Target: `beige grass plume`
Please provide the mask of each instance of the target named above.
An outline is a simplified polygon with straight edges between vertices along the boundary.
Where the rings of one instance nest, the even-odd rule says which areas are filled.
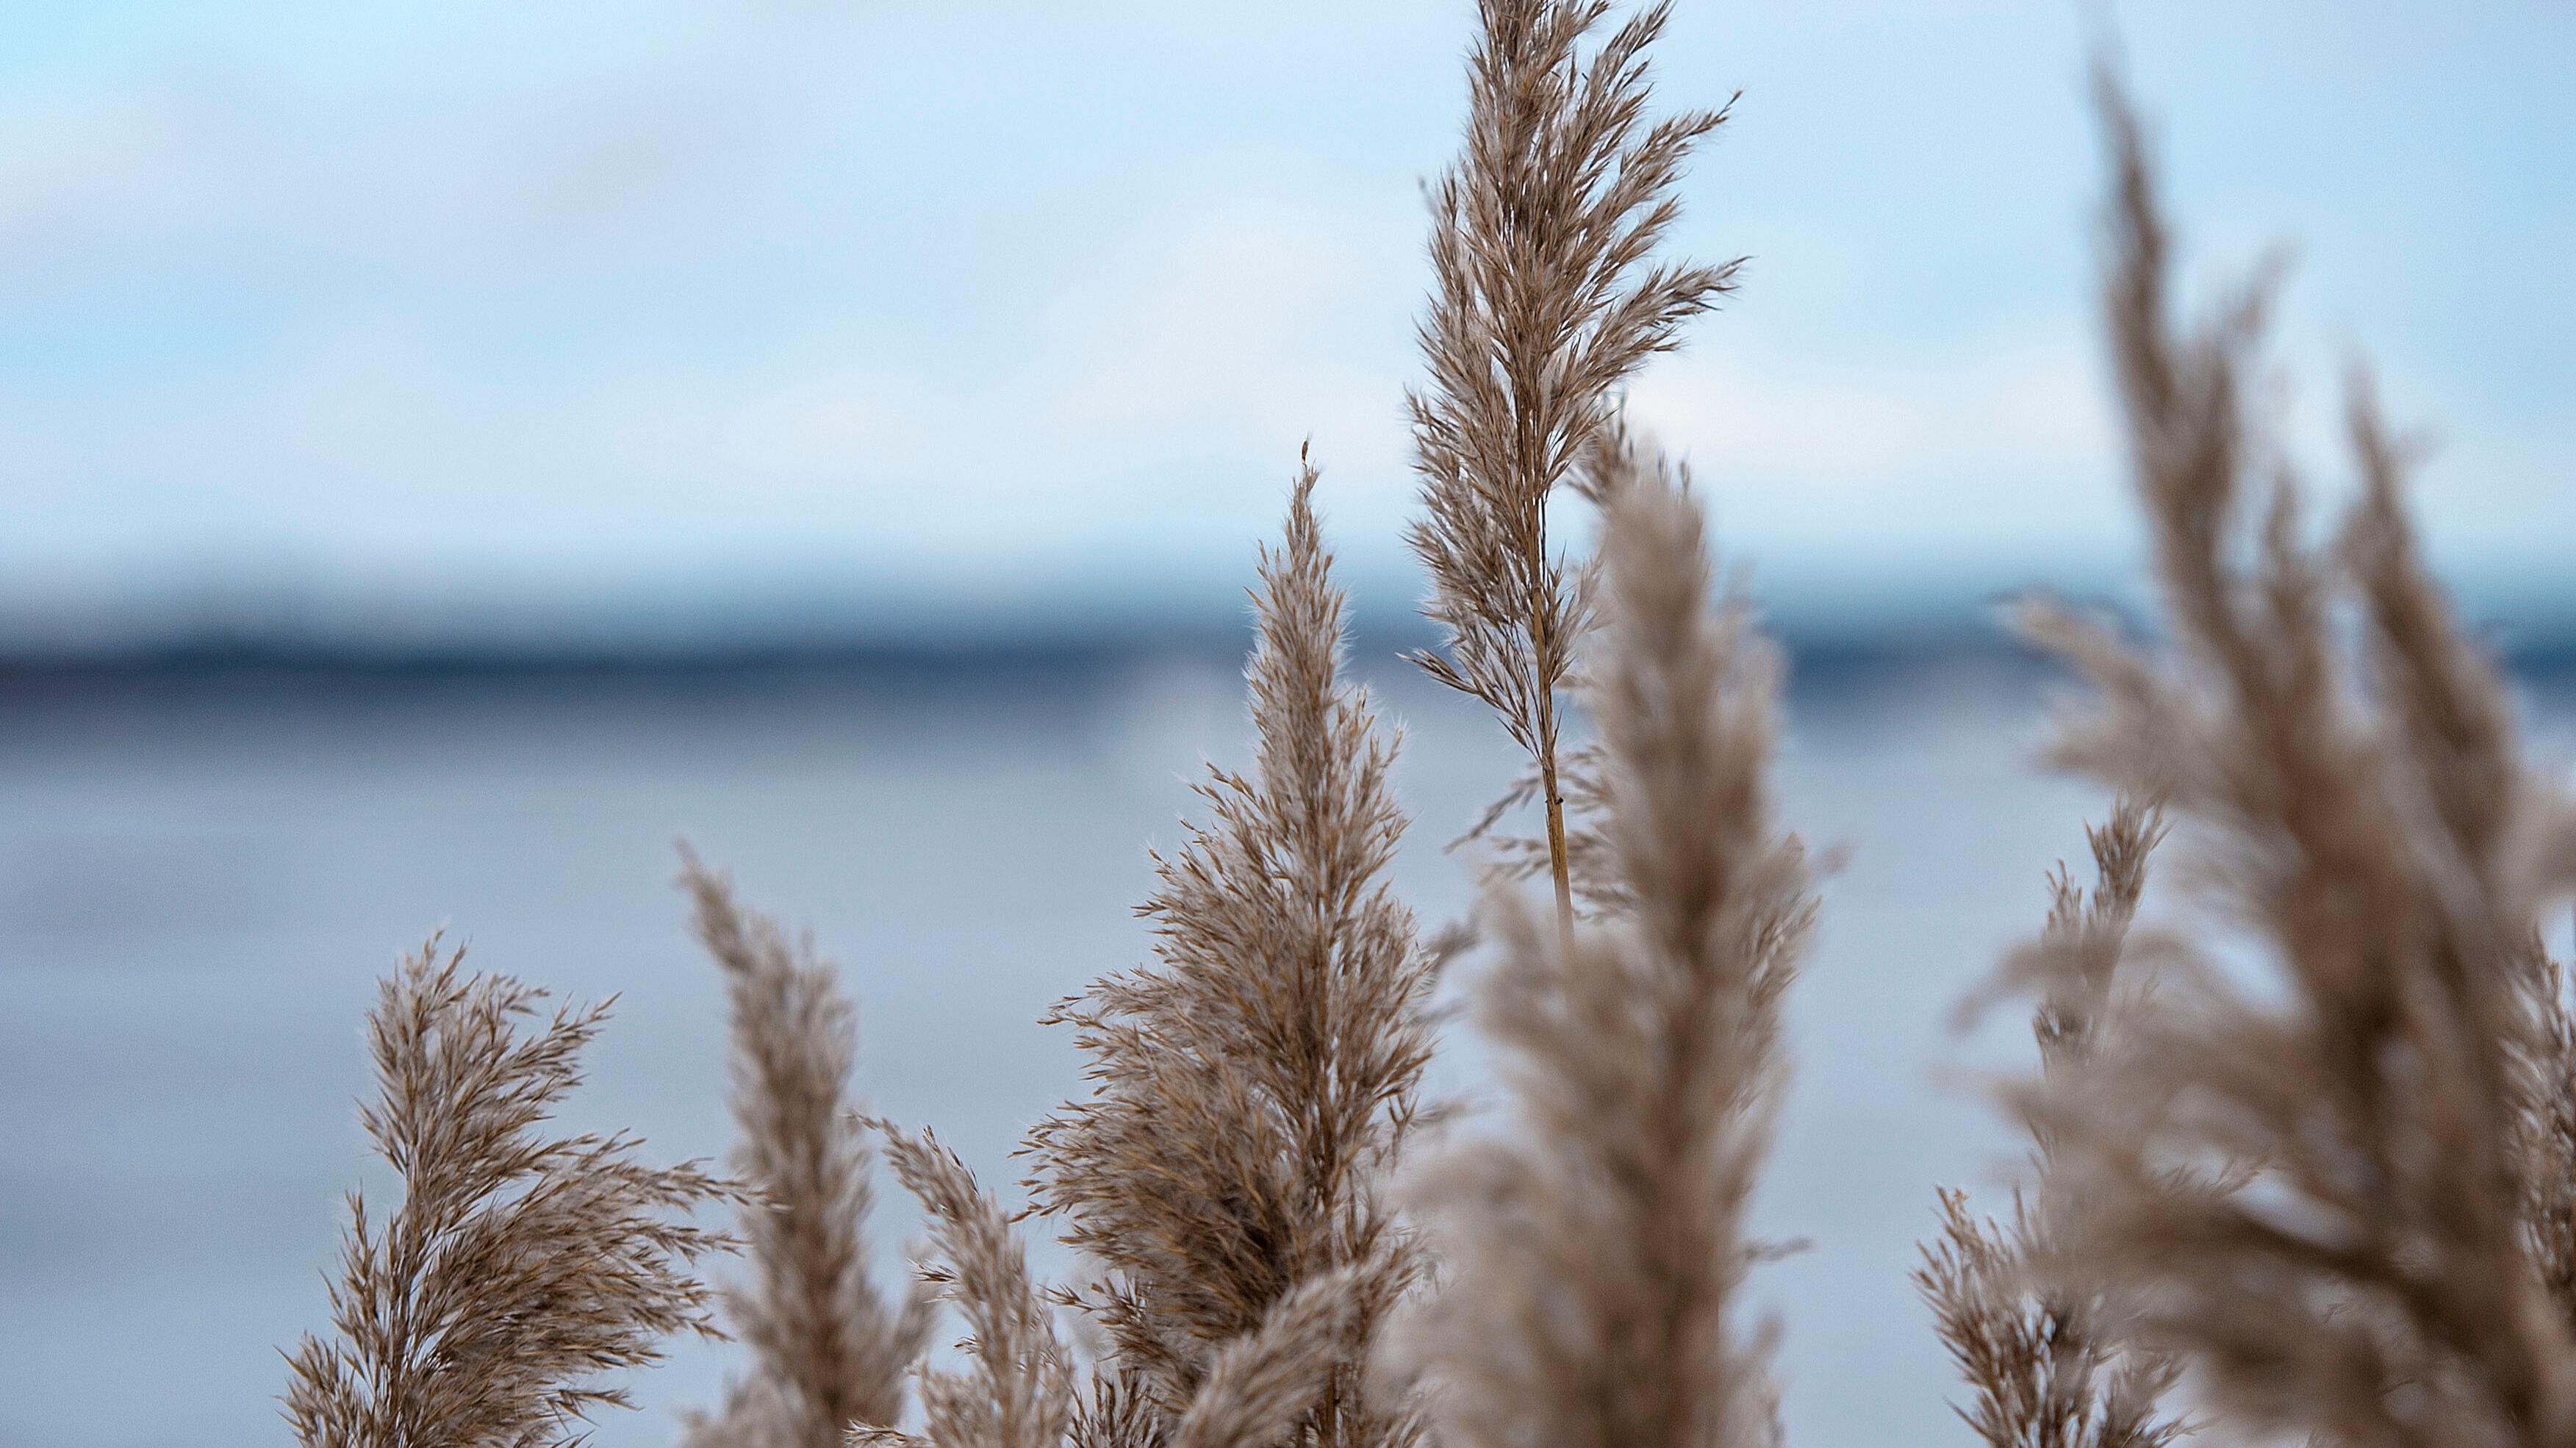
[[[729,1240],[686,1223],[693,1207],[741,1194],[689,1165],[653,1169],[637,1160],[631,1137],[548,1137],[539,1128],[579,1080],[578,1059],[608,1008],[560,1009],[524,1035],[545,994],[505,977],[462,974],[462,950],[441,957],[435,937],[383,982],[366,1030],[381,1094],[360,1116],[378,1151],[403,1177],[403,1202],[379,1229],[354,1191],[340,1279],[331,1290],[336,1341],[306,1337],[293,1357],[285,1411],[307,1448],[527,1448],[574,1441],[587,1414],[603,1405],[628,1406],[624,1390],[600,1384],[597,1373],[657,1361],[660,1339],[680,1329],[714,1335],[703,1289],[687,1264]]]
[[[1766,775],[1773,744],[1776,661],[1739,608],[1710,611],[1710,567],[1694,502],[1653,478],[1610,499],[1603,549],[1612,620],[1591,670],[1609,804],[1601,828],[1629,897],[1603,927],[1560,938],[1506,893],[1488,907],[1503,958],[1480,992],[1477,1020],[1501,1050],[1517,1135],[1453,1146],[1420,1178],[1420,1202],[1445,1280],[1442,1292],[1413,1312],[1387,1366],[1424,1383],[1439,1441],[1453,1448],[1704,1448],[1769,1441],[1773,1395],[1759,1350],[1727,1316],[1757,1250],[1743,1224],[1783,1074],[1778,1006],[1813,914],[1800,848],[1776,832]]]
[[[865,1224],[871,1205],[870,1154],[846,1093],[856,1051],[854,1013],[829,962],[816,959],[810,940],[791,941],[774,920],[738,906],[729,879],[704,869],[684,844],[681,883],[694,899],[694,932],[724,974],[730,1007],[732,1107],[738,1133],[732,1168],[756,1196],[740,1214],[752,1277],[722,1294],[725,1317],[755,1355],[751,1373],[729,1388],[723,1411],[691,1425],[690,1448],[837,1448],[852,1422],[893,1423],[902,1415],[904,1377],[926,1343],[931,1318],[928,1296],[917,1290],[899,1305],[885,1302],[871,1283]]]
[[[1550,550],[1547,504],[1613,414],[1616,389],[1650,354],[1676,346],[1677,327],[1731,288],[1733,266],[1649,266],[1647,259],[1680,210],[1671,190],[1694,142],[1721,124],[1724,112],[1688,111],[1648,123],[1646,51],[1664,26],[1669,6],[1653,3],[1589,47],[1611,10],[1608,0],[1479,0],[1480,40],[1469,61],[1470,113],[1462,156],[1432,192],[1435,299],[1419,331],[1430,379],[1409,401],[1425,514],[1407,533],[1434,586],[1426,612],[1447,631],[1447,653],[1418,656],[1431,676],[1488,704],[1537,765],[1560,928],[1570,928],[1574,912],[1559,776],[1559,698],[1590,611],[1581,573]]]
[[[2544,952],[2535,933],[2525,953],[2526,985],[2533,1013],[2531,1029],[2519,1042],[2514,1083],[2519,1089],[2514,1112],[2515,1155],[2522,1167],[2522,1224],[2527,1247],[2560,1320],[2576,1333],[2576,1011],[2570,1011],[2564,968]]]
[[[2043,1207],[2035,1209],[2017,1192],[2010,1228],[1973,1214],[1962,1191],[1940,1191],[1941,1236],[1925,1249],[1913,1280],[1934,1311],[1936,1328],[1974,1395],[1960,1415],[1992,1448],[2159,1448],[2185,1432],[2183,1421],[2159,1413],[2158,1400],[2173,1386],[2173,1360],[2125,1342],[2121,1304],[2098,1289],[2074,1291],[2034,1271],[2057,1251],[2058,1230],[2050,1212],[2082,1209],[2048,1188],[2056,1151],[2043,1122],[2031,1156]],[[2107,1026],[2126,941],[2146,879],[2149,855],[2164,832],[2158,811],[2133,796],[2120,799],[2109,823],[2086,828],[2097,880],[2089,892],[2062,869],[2051,879],[2051,907],[2041,936],[2006,967],[2003,983],[2033,990],[2042,1000],[2032,1022],[2044,1074],[2082,1068]]]
[[[1346,1315],[1307,1378],[1297,1431],[1319,1446],[1402,1442],[1406,1417],[1371,1401],[1359,1372],[1376,1325],[1411,1280],[1413,1256],[1377,1188],[1410,1121],[1430,1041],[1421,1015],[1431,975],[1408,912],[1382,878],[1405,825],[1388,786],[1395,744],[1378,730],[1365,693],[1338,680],[1346,608],[1315,526],[1311,465],[1297,479],[1281,548],[1262,555],[1257,644],[1247,670],[1257,761],[1249,776],[1214,770],[1197,788],[1209,816],[1174,857],[1156,859],[1159,886],[1139,912],[1155,922],[1155,961],[1103,979],[1051,1017],[1074,1026],[1094,1093],[1041,1122],[1030,1135],[1035,1201],[1104,1277],[1077,1300],[1108,1331],[1114,1375],[1150,1434],[1187,1438],[1203,1388],[1245,1365],[1226,1356],[1261,1334],[1313,1337],[1318,1302],[1293,1307],[1302,1288],[1330,1279]]]
[[[2035,609],[2030,626],[2090,676],[2100,700],[2064,730],[2058,757],[2118,788],[2162,793],[2177,822],[2188,878],[2265,971],[2258,987],[2220,965],[2213,942],[2171,938],[2152,951],[2157,987],[2081,1070],[2052,1074],[2020,1102],[2056,1146],[2052,1193],[2074,1203],[2048,1270],[2073,1289],[2100,1282],[2122,1293],[2146,1342],[2180,1353],[2209,1412],[2236,1435],[2309,1434],[2344,1445],[2576,1443],[2576,1349],[2530,1250],[2529,1062],[2548,1055],[2533,997],[2536,907],[2569,881],[2567,804],[2522,766],[2501,686],[2424,571],[2398,500],[2401,460],[2362,387],[2349,414],[2363,489],[2331,553],[2303,546],[2295,487],[2282,470],[2249,531],[2252,480],[2268,472],[2263,419],[2245,400],[2263,288],[2189,332],[2169,323],[2169,247],[2134,115],[2108,79],[2100,87],[2119,181],[2110,214],[2109,326],[2173,644],[2169,660],[2146,658],[2085,621]],[[2172,1182],[2223,1163],[2240,1169],[2192,1192]],[[2337,608],[2358,625],[2358,660],[2338,645]]]
[[[886,1133],[897,1176],[925,1207],[937,1256],[922,1263],[921,1276],[965,1316],[964,1369],[919,1366],[926,1431],[917,1437],[883,1425],[857,1425],[846,1439],[855,1448],[1081,1448],[1270,1448],[1304,1425],[1304,1413],[1349,1331],[1357,1273],[1345,1270],[1309,1279],[1274,1303],[1257,1326],[1215,1352],[1183,1411],[1168,1423],[1139,1395],[1137,1375],[1110,1363],[1095,1365],[1087,1401],[1076,1391],[1074,1361],[1055,1329],[1048,1296],[1026,1268],[1025,1250],[1009,1218],[957,1157],[925,1131],[917,1137],[887,1123],[875,1122]]]
[[[850,1434],[850,1443],[894,1448],[1054,1448],[1063,1441],[1074,1412],[1072,1360],[1056,1332],[1051,1313],[1026,1265],[1025,1250],[1005,1213],[958,1158],[926,1130],[916,1137],[886,1122],[872,1122],[888,1139],[890,1162],[904,1186],[924,1205],[937,1257],[923,1263],[921,1277],[961,1310],[968,1334],[958,1345],[966,1360],[963,1370],[926,1366],[918,1368],[926,1434],[918,1438],[896,1431],[889,1421],[861,1425]]]

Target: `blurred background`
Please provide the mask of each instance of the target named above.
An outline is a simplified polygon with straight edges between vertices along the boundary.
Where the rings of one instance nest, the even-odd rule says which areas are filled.
[[[1461,2],[1270,7],[655,0],[350,5],[21,0],[0,22],[0,1384],[0,1444],[279,1443],[280,1348],[322,1326],[346,1187],[387,1188],[355,1129],[360,1019],[379,971],[442,924],[480,962],[584,998],[622,993],[574,1122],[641,1129],[669,1157],[724,1150],[720,1000],[668,883],[680,833],[839,959],[861,1009],[862,1089],[889,1114],[935,1125],[999,1184],[1022,1126],[1079,1086],[1068,1040],[1032,1022],[1050,1001],[1145,953],[1146,845],[1175,846],[1199,761],[1240,762],[1244,588],[1306,439],[1359,619],[1353,664],[1409,732],[1400,787],[1420,819],[1398,879],[1427,923],[1466,909],[1469,862],[1441,851],[1515,768],[1494,727],[1395,660],[1418,643],[1402,398],[1424,282],[1420,189],[1455,146],[1471,7]],[[1849,853],[1792,1010],[1798,1074],[1758,1225],[1816,1245],[1756,1278],[1757,1304],[1778,1314],[1793,1442],[1965,1441],[1942,1354],[1904,1278],[1939,1182],[1996,1189],[2014,1149],[1974,1097],[1974,1073],[2024,1059],[2010,1011],[1961,1037],[1950,1007],[2042,913],[2042,879],[2104,802],[2032,764],[2052,677],[2001,637],[1994,601],[2039,586],[2136,609],[2145,597],[2091,320],[2091,210],[2100,175],[2082,68],[2101,11],[2058,0],[1684,4],[1659,58],[1665,105],[1740,103],[1689,178],[1679,252],[1748,257],[1741,293],[1635,385],[1631,413],[1692,464],[1726,550],[1793,656],[1783,783],[1790,824]],[[2114,16],[2204,294],[2282,242],[2298,257],[2280,328],[2288,440],[2333,495],[2338,378],[2366,352],[2396,417],[2431,429],[2417,503],[2436,562],[2515,669],[2548,759],[2565,760],[2576,603],[2561,563],[2575,519],[2572,15],[2563,5],[2169,1]],[[610,1448],[670,1443],[675,1405],[715,1403],[729,1356],[689,1347],[597,1435]],[[891,1273],[912,1214],[890,1199],[877,1219]],[[1475,1095],[1481,1068],[1461,1039],[1439,1085]]]

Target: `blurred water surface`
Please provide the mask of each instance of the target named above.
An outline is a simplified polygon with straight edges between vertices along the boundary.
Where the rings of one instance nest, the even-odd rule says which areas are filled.
[[[718,982],[685,937],[670,842],[681,833],[736,874],[749,900],[813,929],[861,1004],[861,1090],[894,1118],[933,1124],[994,1184],[1018,1178],[1008,1154],[1028,1121],[1078,1088],[1070,1042],[1033,1018],[1094,975],[1143,958],[1148,845],[1175,846],[1199,760],[1245,758],[1237,662],[1205,652],[862,677],[394,686],[337,693],[239,690],[11,703],[0,715],[0,1355],[0,1443],[46,1448],[282,1443],[280,1350],[322,1324],[348,1187],[387,1191],[353,1121],[367,1077],[356,1031],[377,974],[434,928],[472,945],[472,960],[580,998],[619,996],[571,1123],[642,1131],[657,1157],[718,1156],[727,1145]],[[1814,1247],[1757,1274],[1754,1299],[1780,1320],[1791,1441],[1854,1446],[1895,1434],[1961,1444],[1947,1368],[1905,1278],[1937,1184],[1991,1184],[2013,1147],[1957,1077],[2024,1056],[2015,1020],[1954,1036],[1952,1004],[2041,913],[2043,871],[2082,854],[2081,825],[2104,801],[2030,765],[2044,710],[2040,676],[2006,658],[1973,656],[1801,673],[1781,775],[1788,823],[1849,860],[1826,884],[1821,933],[1790,1008],[1797,1072],[1756,1225]],[[1399,788],[1419,820],[1396,875],[1426,922],[1454,918],[1471,898],[1466,862],[1439,850],[1513,771],[1509,749],[1480,714],[1393,664],[1366,667],[1407,732]],[[596,1441],[624,1448],[672,1442],[675,1406],[715,1402],[730,1350],[691,1347],[633,1384],[644,1411],[604,1416]],[[1454,1027],[1440,1088],[1477,1093],[1477,1053]],[[876,1224],[888,1265],[912,1229],[908,1202],[884,1200]]]

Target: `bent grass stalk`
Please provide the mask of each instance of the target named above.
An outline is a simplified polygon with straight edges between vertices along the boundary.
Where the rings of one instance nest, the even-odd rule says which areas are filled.
[[[2187,1430],[2184,1421],[2156,1412],[2177,1374],[2172,1358],[2126,1343],[2117,1293],[2072,1290],[2039,1274],[2064,1230],[2055,1215],[2082,1207],[2052,1195],[2054,1135],[2039,1130],[2030,1149],[2036,1203],[2017,1193],[2010,1228],[1976,1217],[1963,1191],[1939,1188],[1940,1231],[1936,1243],[1923,1246],[1912,1280],[1933,1311],[1936,1330],[1974,1396],[1959,1415],[1993,1448],[2162,1448]],[[2051,906],[2040,937],[2009,960],[1993,990],[2028,990],[2041,998],[2031,1022],[2044,1073],[2080,1070],[2115,1028],[2115,988],[2134,992],[2138,982],[2119,973],[2153,850],[2165,831],[2156,809],[2133,796],[2120,798],[2108,823],[2087,829],[2096,883],[2086,891],[2062,867],[2051,879]],[[1962,1024],[1983,1002],[1974,996],[1962,1012]]]
[[[657,1362],[661,1339],[679,1330],[720,1337],[708,1310],[709,1291],[687,1268],[698,1256],[734,1247],[727,1235],[688,1225],[687,1214],[702,1205],[743,1199],[743,1191],[688,1164],[654,1169],[636,1159],[641,1142],[623,1135],[550,1137],[539,1128],[580,1081],[578,1057],[608,1013],[606,1004],[538,1016],[546,993],[505,977],[464,973],[462,948],[444,952],[435,936],[383,981],[366,1026],[380,1094],[360,1112],[366,1134],[403,1179],[403,1200],[380,1229],[372,1224],[363,1193],[351,1191],[341,1276],[331,1289],[335,1340],[306,1336],[292,1357],[285,1412],[305,1448],[417,1448],[428,1443],[530,1448],[572,1440],[591,1411],[632,1405],[624,1389],[599,1384],[598,1373]]]

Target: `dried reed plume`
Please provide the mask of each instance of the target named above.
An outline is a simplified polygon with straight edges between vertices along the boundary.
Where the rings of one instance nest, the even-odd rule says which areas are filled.
[[[1069,1297],[1106,1328],[1124,1406],[1154,1436],[1193,1440],[1201,1395],[1247,1370],[1255,1337],[1319,1342],[1314,1369],[1274,1365],[1266,1371],[1304,1373],[1299,1432],[1317,1446],[1403,1443],[1409,1419],[1372,1403],[1359,1373],[1376,1326],[1413,1277],[1414,1255],[1377,1191],[1414,1113],[1417,1083],[1431,1045],[1421,1012],[1432,974],[1410,916],[1381,879],[1406,823],[1388,790],[1394,743],[1379,732],[1364,691],[1338,682],[1346,603],[1331,579],[1310,501],[1316,473],[1304,466],[1295,486],[1281,549],[1262,553],[1257,644],[1246,671],[1258,746],[1251,776],[1216,769],[1196,788],[1211,815],[1174,858],[1155,858],[1160,885],[1138,912],[1156,923],[1155,962],[1104,978],[1049,1017],[1075,1026],[1095,1093],[1042,1121],[1030,1134],[1035,1204],[1064,1219],[1064,1239],[1104,1273],[1100,1284]],[[1300,1305],[1300,1288],[1329,1279],[1340,1317],[1332,1341],[1315,1340],[1321,1303]]]
[[[1446,629],[1448,653],[1417,656],[1434,679],[1486,702],[1537,765],[1560,929],[1570,931],[1574,910],[1558,769],[1559,698],[1589,616],[1589,587],[1549,549],[1547,503],[1613,415],[1616,389],[1650,354],[1675,347],[1677,327],[1731,289],[1734,266],[1645,266],[1646,259],[1680,210],[1671,189],[1694,142],[1721,124],[1724,112],[1692,111],[1645,123],[1650,84],[1644,54],[1666,22],[1668,4],[1650,4],[1586,54],[1585,43],[1610,13],[1609,0],[1479,0],[1480,40],[1470,59],[1470,112],[1462,157],[1434,189],[1430,253],[1438,290],[1419,334],[1430,373],[1428,388],[1408,395],[1426,515],[1407,531],[1434,584],[1426,613]]]
[[[1411,1311],[1389,1367],[1422,1376],[1439,1440],[1455,1448],[1710,1448],[1770,1440],[1772,1392],[1760,1350],[1729,1327],[1725,1316],[1757,1248],[1744,1237],[1744,1208],[1762,1159],[1781,1076],[1779,1003],[1813,913],[1799,846],[1775,832],[1765,774],[1773,742],[1776,662],[1739,607],[1709,611],[1710,570],[1697,506],[1678,489],[1650,479],[1609,499],[1604,549],[1612,620],[1591,671],[1609,804],[1601,827],[1629,896],[1609,924],[1564,937],[1540,927],[1516,897],[1497,890],[1488,907],[1503,959],[1480,993],[1479,1023],[1499,1045],[1518,1114],[1518,1139],[1469,1142],[1448,1150],[1420,1179],[1420,1202],[1448,1279],[1439,1295]]]
[[[2128,1347],[2120,1339],[2119,1305],[2098,1291],[2078,1292],[2034,1278],[2033,1265],[2050,1257],[2056,1234],[2049,1214],[2033,1211],[2017,1192],[2010,1230],[1972,1214],[1964,1192],[1940,1191],[1941,1237],[1926,1249],[1913,1280],[1935,1312],[1936,1328],[1975,1396],[1960,1416],[1994,1448],[2159,1448],[2184,1432],[2182,1422],[2157,1414],[2157,1400],[2173,1383],[2170,1358]],[[2032,1022],[2044,1074],[2078,1068],[2089,1059],[2107,1020],[2124,944],[2146,881],[2148,857],[2164,830],[2155,809],[2125,796],[2106,825],[2086,828],[2097,880],[2089,893],[2062,870],[2051,878],[2051,907],[2042,934],[2005,969],[2004,981],[2033,988],[2043,997]],[[2033,1165],[2044,1201],[2055,1154],[2049,1133],[2033,1142]],[[2081,1210],[2080,1203],[2057,1202],[2056,1210]]]
[[[440,960],[436,937],[382,983],[367,1029],[381,1094],[360,1116],[378,1151],[403,1177],[405,1199],[381,1231],[371,1226],[362,1194],[353,1192],[340,1281],[331,1289],[337,1343],[306,1337],[293,1357],[285,1411],[307,1448],[527,1448],[576,1440],[578,1423],[599,1405],[628,1406],[623,1390],[597,1385],[595,1373],[657,1361],[662,1337],[685,1328],[712,1336],[704,1290],[686,1264],[730,1241],[682,1220],[697,1205],[741,1194],[689,1165],[657,1170],[640,1163],[627,1136],[548,1138],[536,1129],[579,1081],[577,1060],[608,1008],[560,1009],[533,1035],[521,1037],[518,1019],[535,1015],[544,993],[502,976],[460,975],[461,948]]]
[[[2019,1098],[2027,1119],[2055,1145],[2052,1196],[2068,1203],[2046,1269],[2071,1291],[2105,1283],[2121,1295],[2143,1340],[2181,1355],[2209,1412],[2236,1434],[2304,1433],[2348,1446],[2576,1443],[2576,1345],[2537,1268],[2528,1223],[2535,1170],[2564,1168],[2526,1153],[2533,1061],[2549,1054],[2534,1004],[2536,907],[2570,875],[2568,807],[2520,763],[2503,690],[2423,569],[2398,499],[2401,463],[2366,389],[2356,386],[2349,418],[2363,489],[2332,552],[2301,544],[2295,484],[2283,472],[2246,540],[2248,473],[2267,463],[2244,381],[2260,334],[2262,287],[2188,333],[2168,324],[2169,250],[2135,116],[2107,77],[2100,87],[2119,183],[2110,213],[2109,324],[2174,650],[2160,665],[2086,622],[2037,608],[2031,628],[2085,670],[2101,699],[2062,734],[2058,758],[2120,789],[2161,793],[2182,828],[2191,880],[2268,972],[2260,988],[2235,979],[2204,943],[2168,938],[2151,951],[2157,987],[2080,1068],[2054,1073]],[[2359,631],[2360,667],[2338,647],[2337,609],[2348,605]]]
[[[739,1134],[732,1169],[756,1196],[740,1214],[753,1279],[722,1294],[726,1318],[755,1354],[751,1374],[730,1387],[722,1413],[691,1425],[691,1448],[836,1448],[853,1422],[892,1423],[902,1414],[904,1376],[927,1342],[930,1300],[918,1290],[897,1307],[883,1302],[870,1281],[864,1223],[870,1208],[869,1151],[846,1096],[855,1050],[854,1014],[828,962],[815,959],[810,940],[790,941],[774,920],[738,907],[728,878],[706,870],[684,844],[681,882],[695,900],[694,932],[724,973],[731,1010],[732,1108]]]
[[[935,1247],[944,1255],[922,1263],[922,1278],[959,1306],[967,1321],[965,1372],[920,1367],[927,1434],[917,1437],[880,1425],[855,1426],[847,1439],[856,1448],[1145,1448],[1267,1448],[1288,1438],[1349,1334],[1358,1271],[1348,1269],[1310,1279],[1275,1303],[1259,1325],[1214,1355],[1185,1411],[1167,1425],[1137,1393],[1138,1375],[1107,1363],[1094,1372],[1087,1405],[1075,1395],[1071,1359],[1054,1329],[1047,1298],[1026,1269],[1024,1248],[999,1206],[957,1157],[925,1132],[918,1139],[880,1121],[897,1175],[928,1210]]]
[[[917,1138],[886,1122],[871,1121],[888,1138],[890,1162],[904,1186],[923,1203],[938,1258],[923,1262],[920,1277],[958,1305],[967,1321],[968,1336],[958,1345],[968,1358],[964,1372],[924,1366],[918,1369],[926,1424],[923,1438],[904,1434],[882,1421],[853,1428],[849,1442],[891,1448],[1057,1448],[1073,1418],[1072,1361],[1055,1331],[1050,1311],[1026,1267],[1025,1249],[1001,1209],[958,1158],[926,1131]]]
[[[2515,1083],[2521,1089],[2515,1112],[2515,1155],[2523,1163],[2522,1223],[2526,1244],[2560,1320],[2576,1332],[2576,1014],[2571,1014],[2563,968],[2543,951],[2535,938],[2526,954],[2528,994],[2534,1011],[2533,1028],[2521,1041]]]

